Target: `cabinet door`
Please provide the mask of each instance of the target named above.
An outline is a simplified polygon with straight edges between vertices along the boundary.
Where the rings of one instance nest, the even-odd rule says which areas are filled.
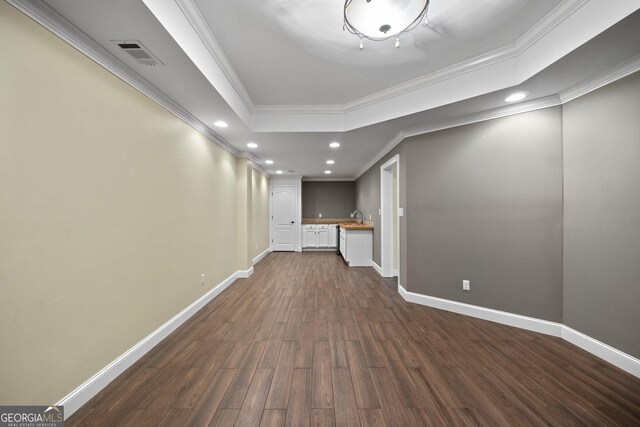
[[[330,226],[329,224],[329,247],[334,247],[334,249],[337,245],[337,235],[336,226],[335,224],[331,224]]]
[[[348,263],[347,248],[347,234],[345,230],[341,228],[340,233],[340,250],[344,260]]]
[[[317,247],[317,237],[316,226],[313,226],[305,225],[303,231],[303,241],[304,247]]]
[[[328,247],[329,245],[329,230],[328,226],[319,226],[317,230],[317,247]]]

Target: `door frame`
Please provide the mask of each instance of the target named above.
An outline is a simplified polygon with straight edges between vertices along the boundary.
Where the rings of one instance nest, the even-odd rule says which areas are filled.
[[[399,155],[396,155],[380,166],[381,212],[381,275],[384,277],[394,277],[393,254],[394,228],[393,225],[393,168],[397,166],[397,182],[396,189],[398,224],[398,278],[400,275],[401,264],[400,239],[400,218],[402,210],[400,207],[400,166]]]
[[[274,249],[273,240],[274,236],[273,211],[273,193],[274,187],[283,186],[295,186],[296,190],[296,210],[295,214],[296,222],[294,229],[294,252],[302,252],[302,245],[301,202],[301,188],[302,176],[274,177],[273,175],[270,179],[269,212],[269,247],[272,252]]]

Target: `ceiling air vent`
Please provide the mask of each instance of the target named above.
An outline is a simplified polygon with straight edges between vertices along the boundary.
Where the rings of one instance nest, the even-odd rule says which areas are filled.
[[[161,61],[148,50],[143,44],[136,40],[131,41],[129,40],[112,40],[111,42],[127,53],[139,63],[145,65],[149,66],[164,65]]]

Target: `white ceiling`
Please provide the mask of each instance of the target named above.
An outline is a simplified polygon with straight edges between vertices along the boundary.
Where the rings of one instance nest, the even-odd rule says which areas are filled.
[[[555,7],[561,0],[432,0],[428,15],[431,28],[420,27],[402,37],[401,49],[394,49],[395,39],[377,43],[365,41],[366,49],[360,52],[357,37],[343,30],[343,0],[233,0],[195,0],[196,4],[228,59],[256,105],[341,105],[514,43]]]
[[[600,21],[589,25],[594,35],[610,28],[590,41],[566,32],[557,43],[569,51],[550,62],[547,52],[536,55],[537,44],[521,45],[531,32],[526,29],[547,18],[558,1],[493,1],[432,0],[434,29],[416,29],[417,47],[408,38],[399,50],[382,45],[359,51],[350,35],[323,26],[336,7],[341,14],[341,1],[326,0],[250,2],[259,7],[242,16],[247,0],[224,1],[158,0],[133,1],[129,0],[46,0],[9,0],[26,5],[54,28],[71,27],[82,32],[76,39],[86,37],[92,50],[105,50],[128,74],[152,87],[188,112],[197,129],[203,128],[242,152],[250,140],[260,144],[253,152],[257,164],[272,174],[277,168],[310,178],[327,178],[325,160],[335,159],[330,177],[350,179],[362,172],[390,142],[398,138],[453,123],[472,121],[505,107],[504,97],[517,88],[531,93],[526,102],[512,109],[558,104],[558,97],[548,98],[608,71],[611,67],[640,55],[640,11],[611,28],[613,22],[640,8],[640,0],[620,1]],[[467,87],[455,77],[400,93],[347,113],[343,107],[310,107],[303,105],[278,105],[278,102],[334,105],[397,83],[397,77],[414,78],[434,64],[424,60],[424,51],[443,48],[437,56],[439,64],[451,64],[463,58],[479,54],[492,64],[475,69],[471,60],[458,70],[461,78],[473,77],[478,84]],[[548,25],[543,41],[578,14],[590,16],[608,2],[601,0],[563,0],[550,14],[564,20]],[[497,74],[494,64],[510,70],[514,65],[506,56],[492,63],[481,47],[492,49],[507,43],[512,54],[525,46],[524,54],[518,56],[516,79],[471,76],[477,71]],[[140,66],[109,40],[139,40],[166,65],[156,67]],[[418,97],[444,83],[445,94],[427,108],[410,98]],[[346,126],[350,114],[366,116],[367,125]],[[326,42],[313,35],[298,34],[305,25],[324,35]],[[469,16],[467,11],[486,26],[465,28]],[[181,13],[163,14],[158,5],[175,5]],[[339,150],[331,150],[327,144],[335,139],[343,144]],[[212,127],[219,118],[231,125],[225,129]],[[532,65],[528,56],[543,58],[541,63]],[[275,105],[271,111],[261,110],[261,103]],[[265,131],[264,121],[279,131]],[[192,16],[187,26],[178,17]],[[273,54],[253,56],[256,49]],[[272,167],[263,163],[268,157],[276,162]],[[407,98],[412,109],[401,108]],[[503,22],[499,32],[490,26]],[[487,7],[477,11],[478,2]],[[319,90],[324,98],[312,96]],[[332,92],[334,86],[345,89]]]

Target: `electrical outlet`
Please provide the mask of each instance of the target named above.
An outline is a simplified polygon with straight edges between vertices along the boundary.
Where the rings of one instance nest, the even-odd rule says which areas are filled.
[[[322,218],[322,213],[319,213],[319,218]]]
[[[465,291],[469,291],[470,289],[470,281],[468,280],[463,280],[463,290]]]
[[[201,275],[201,286],[204,286],[205,285],[206,277],[204,273],[202,274]]]
[[[373,220],[372,219],[372,215],[370,213],[369,215],[369,221]]]

